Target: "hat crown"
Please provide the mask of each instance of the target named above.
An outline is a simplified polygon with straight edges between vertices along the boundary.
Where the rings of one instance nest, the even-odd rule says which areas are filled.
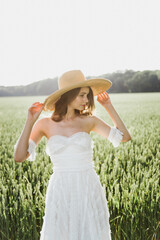
[[[70,86],[74,84],[80,83],[85,81],[86,79],[83,73],[79,70],[73,70],[71,71],[65,72],[65,73],[61,75],[58,79],[58,85],[59,89],[62,89]]]

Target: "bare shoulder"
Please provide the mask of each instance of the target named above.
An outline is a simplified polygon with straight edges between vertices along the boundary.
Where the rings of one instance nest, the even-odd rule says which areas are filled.
[[[51,118],[46,117],[38,120],[38,122],[39,120],[42,125],[44,124],[48,124],[46,123],[50,122]]]
[[[87,116],[86,120],[91,126],[92,124],[92,128],[94,124],[95,119],[94,121],[95,116],[93,115],[89,115],[91,116]]]
[[[42,136],[46,136],[45,130],[50,120],[48,119],[50,118],[45,117],[47,118],[38,119],[35,124],[34,128],[38,130],[36,131],[39,131],[41,135]]]
[[[30,135],[30,139],[31,139],[37,144],[38,144],[43,136],[45,136],[45,134],[44,130],[46,125],[45,122],[47,120],[43,119],[39,119],[35,122]]]
[[[44,134],[46,137],[47,130],[49,127],[51,123],[53,126],[54,121],[49,117],[44,117],[46,118],[41,119],[41,123]]]
[[[83,124],[85,127],[87,132],[88,130],[88,132],[92,131],[94,123],[94,119],[93,116],[87,116],[83,115],[84,116],[81,116],[82,121],[83,119]]]
[[[86,119],[87,122],[92,125],[92,131],[94,129],[96,125],[102,121],[101,119],[94,115],[90,115],[92,116],[87,116]]]
[[[49,122],[49,118],[45,117],[47,118],[38,119],[35,124],[41,128],[42,129],[44,125],[45,128],[45,125]]]
[[[92,130],[90,131],[93,131],[106,138],[108,138],[108,137],[110,130],[111,127],[103,120],[100,118],[94,115],[93,115],[90,117],[90,121],[92,125]]]

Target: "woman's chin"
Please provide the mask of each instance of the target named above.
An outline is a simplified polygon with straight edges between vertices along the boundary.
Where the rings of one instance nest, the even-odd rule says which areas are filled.
[[[76,110],[80,110],[80,111],[85,109],[85,106],[81,106],[78,108],[77,106]]]

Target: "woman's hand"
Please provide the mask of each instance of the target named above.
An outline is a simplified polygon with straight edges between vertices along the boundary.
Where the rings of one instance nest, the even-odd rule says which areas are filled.
[[[109,96],[107,92],[106,91],[98,95],[97,96],[97,100],[102,106],[106,107],[110,105],[111,105],[111,101]]]
[[[37,102],[36,102],[31,105],[31,106],[28,110],[28,120],[31,121],[35,122],[38,118],[42,111],[44,106],[43,107],[43,103]]]

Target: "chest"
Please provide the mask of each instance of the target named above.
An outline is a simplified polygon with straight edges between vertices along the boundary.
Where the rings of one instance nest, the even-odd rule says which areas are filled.
[[[62,122],[64,121],[59,122],[55,122],[52,120],[48,121],[48,123],[45,129],[45,134],[48,139],[52,136],[55,135],[61,135],[69,137],[74,134],[78,132],[85,132],[89,133],[91,130],[91,125],[89,123],[87,118],[85,119],[79,119],[74,121]]]

